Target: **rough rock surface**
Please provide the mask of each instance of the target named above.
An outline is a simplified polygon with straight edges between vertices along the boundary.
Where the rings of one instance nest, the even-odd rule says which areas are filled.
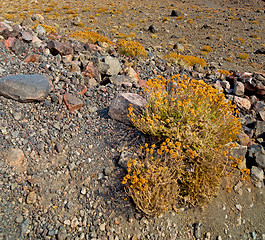
[[[8,97],[21,102],[42,101],[47,97],[50,92],[52,88],[52,85],[47,77],[43,75],[35,74],[31,74],[33,75],[11,75],[6,77],[0,78],[0,94],[3,96]]]

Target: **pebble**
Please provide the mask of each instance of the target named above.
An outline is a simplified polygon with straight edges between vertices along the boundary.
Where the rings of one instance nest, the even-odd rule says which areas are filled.
[[[22,223],[23,221],[23,216],[20,214],[18,214],[15,220],[17,224],[18,223]]]

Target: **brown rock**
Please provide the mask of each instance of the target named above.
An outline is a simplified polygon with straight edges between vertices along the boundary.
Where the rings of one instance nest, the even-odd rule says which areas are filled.
[[[71,47],[66,43],[55,41],[52,40],[47,43],[47,46],[50,50],[53,55],[61,54],[62,56],[69,55],[73,55],[74,52],[72,47]]]
[[[88,62],[88,64],[87,64],[85,69],[82,73],[82,75],[87,77],[96,79],[97,81],[101,81],[101,77],[94,65],[93,62]]]
[[[14,169],[18,172],[22,172],[25,171],[27,166],[27,162],[24,156],[24,154],[22,150],[17,148],[13,148],[9,149],[5,157],[5,161],[11,166],[15,168]]]
[[[247,110],[250,110],[251,106],[251,104],[249,100],[245,98],[235,96],[233,99],[234,102],[239,108]]]
[[[72,112],[72,111],[80,109],[82,106],[83,108],[83,104],[82,100],[81,100],[74,96],[68,93],[66,93],[63,95],[64,101],[69,111]]]
[[[240,132],[238,136],[240,145],[247,146],[250,144],[250,139],[248,135],[246,133],[242,132],[241,134]]]
[[[40,59],[41,56],[37,54],[31,54],[27,56],[24,60],[25,63],[33,62],[31,63],[35,62],[38,63]]]
[[[35,192],[33,191],[29,193],[26,198],[26,203],[29,204],[34,204],[36,202],[37,198],[37,196]]]
[[[128,108],[129,108],[131,104],[132,106],[135,110],[140,112],[145,104],[146,104],[146,100],[144,98],[137,94],[133,93],[120,93],[116,95],[116,96],[113,100],[110,105],[108,115],[113,119],[124,123],[131,126],[131,122],[128,116],[127,117],[128,112]]]

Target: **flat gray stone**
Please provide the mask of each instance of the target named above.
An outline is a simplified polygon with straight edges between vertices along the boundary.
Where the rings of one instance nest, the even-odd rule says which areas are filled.
[[[34,74],[32,75],[13,75],[1,78],[0,79],[0,95],[22,102],[44,101],[45,99],[52,89],[52,85],[48,78],[46,76],[38,74]]]
[[[251,176],[254,180],[261,181],[264,179],[264,173],[262,169],[258,167],[254,166],[252,166],[251,171]]]
[[[115,58],[108,56],[106,56],[104,60],[105,60],[105,62],[109,67],[106,73],[106,74],[111,76],[115,75],[119,75],[118,74],[121,70],[121,66],[119,60]]]

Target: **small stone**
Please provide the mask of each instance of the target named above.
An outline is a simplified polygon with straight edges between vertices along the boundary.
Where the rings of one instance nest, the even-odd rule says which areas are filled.
[[[35,30],[35,31],[38,35],[42,35],[46,33],[45,29],[40,25],[38,25]]]
[[[254,180],[261,181],[264,179],[264,172],[261,168],[254,166],[252,166],[251,171],[251,176]]]
[[[34,204],[36,202],[37,198],[37,196],[35,192],[33,191],[29,193],[26,198],[26,203],[29,204]]]
[[[69,93],[66,93],[63,95],[64,101],[69,111],[72,112],[75,110],[77,110],[83,107],[83,105],[84,105],[82,100],[74,96]]]
[[[68,201],[66,205],[67,208],[70,209],[73,207],[73,202],[72,201]]]
[[[240,145],[247,146],[250,144],[250,139],[248,135],[246,133],[242,132],[238,135]]]
[[[234,94],[238,96],[243,96],[244,94],[245,88],[243,83],[238,81],[235,83],[234,92]]]
[[[17,224],[18,223],[22,223],[23,221],[23,216],[20,214],[18,214],[15,220]]]
[[[6,155],[5,160],[10,166],[14,167],[17,171],[21,171],[25,170],[27,163],[26,158],[25,160],[24,154],[22,150],[17,148],[12,148],[10,149],[9,149]]]
[[[82,188],[81,190],[81,194],[84,195],[86,194],[86,188]]]
[[[55,150],[59,153],[61,153],[63,151],[63,147],[62,144],[58,143],[56,143],[55,146]]]
[[[245,98],[234,96],[233,100],[234,102],[239,108],[247,110],[250,110],[251,106],[251,104],[249,100]]]
[[[29,226],[29,222],[30,222],[29,218],[27,218],[22,222],[21,227],[21,236],[23,236],[27,233]]]
[[[105,223],[101,224],[100,225],[99,227],[101,231],[105,231],[106,225]]]
[[[110,176],[112,172],[112,168],[108,167],[107,166],[104,170],[104,174],[107,176]]]
[[[254,184],[256,188],[260,188],[259,189],[263,187],[263,182],[261,181],[257,181],[259,182],[255,182],[255,184]]]
[[[236,204],[238,205],[235,205],[238,210],[241,211],[242,211],[242,206],[240,204]]]
[[[53,55],[55,55],[59,54],[63,56],[68,55],[73,55],[74,51],[72,47],[70,47],[67,43],[55,41],[49,41],[47,44],[47,46],[50,50]]]
[[[196,239],[201,238],[202,235],[201,232],[202,223],[200,222],[196,224],[195,225],[194,230],[194,234],[195,238],[198,238]]]
[[[71,222],[70,220],[66,220],[65,219],[64,224],[70,226]]]

